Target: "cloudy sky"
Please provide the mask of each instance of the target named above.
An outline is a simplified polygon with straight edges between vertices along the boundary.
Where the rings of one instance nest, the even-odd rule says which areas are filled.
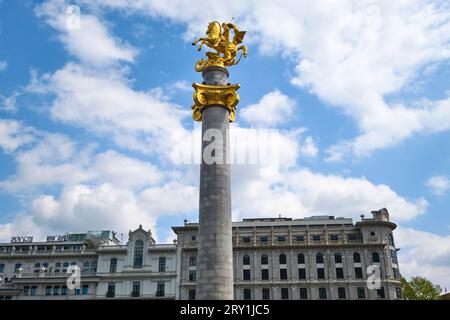
[[[450,3],[442,1],[186,1],[182,0],[148,1],[107,0],[87,1],[4,1],[0,2],[0,241],[8,241],[12,235],[33,235],[40,240],[47,235],[109,228],[125,235],[140,224],[152,230],[159,241],[168,242],[174,238],[169,226],[197,220],[199,165],[175,161],[174,153],[181,142],[198,152],[198,126],[191,119],[192,82],[201,82],[201,75],[193,70],[195,61],[202,56],[190,43],[203,33],[209,20],[234,21],[246,34],[250,55],[237,66],[230,68],[230,82],[241,84],[237,122],[232,124],[233,134],[240,140],[252,141],[251,134],[262,129],[278,130],[277,163],[232,165],[233,218],[280,215],[296,218],[322,214],[351,217],[356,221],[360,215],[385,207],[398,225],[395,235],[398,246],[401,272],[406,276],[422,275],[450,289],[450,52]],[[78,19],[74,3],[80,10],[80,25]]]

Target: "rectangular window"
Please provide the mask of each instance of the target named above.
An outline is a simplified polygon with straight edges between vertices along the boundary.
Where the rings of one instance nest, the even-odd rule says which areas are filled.
[[[307,288],[300,288],[300,299],[308,299]]]
[[[250,271],[249,269],[245,269],[244,271],[243,269],[243,280],[250,280]]]
[[[159,282],[157,283],[157,287],[156,296],[159,297],[163,297],[165,294],[165,283],[163,282]]]
[[[390,250],[391,255],[392,263],[397,264],[398,264],[396,251],[394,250]]]
[[[17,272],[21,267],[21,263],[16,263],[15,268],[15,272]]]
[[[377,298],[383,298],[381,299],[385,298],[385,294],[384,287],[379,288],[381,289],[377,289]]]
[[[189,289],[188,294],[188,299],[191,300],[195,300],[196,296],[196,290],[194,289]]]
[[[61,295],[67,295],[67,286],[62,286],[61,291]]]
[[[300,235],[299,235],[297,236],[296,237],[296,241],[300,242],[304,241],[304,236]]]
[[[355,234],[348,234],[348,240],[352,240],[350,241],[355,240],[357,239],[357,235]]]
[[[281,299],[289,299],[289,292],[288,288],[281,288]]]
[[[402,294],[402,289],[400,287],[396,287],[396,291],[397,299],[403,299]]]
[[[189,266],[196,266],[196,258],[197,257],[193,256],[191,258],[190,256],[189,262]]]
[[[61,263],[59,262],[58,261],[55,265],[55,268],[60,268],[61,267]]]
[[[81,293],[81,289],[79,288],[75,288],[75,295],[80,295]]]
[[[243,243],[247,243],[246,244],[250,243],[250,237],[243,237]]]
[[[189,270],[189,281],[196,281],[196,270]]]
[[[324,268],[317,268],[317,278],[320,279],[325,279]]]
[[[338,235],[334,234],[330,235],[330,240],[333,241],[337,241],[338,239]]]
[[[365,299],[365,288],[363,287],[357,287],[357,293],[358,299]]]
[[[319,299],[327,299],[327,295],[326,288],[319,288]]]
[[[247,288],[246,288],[244,289],[243,290],[243,299],[246,300],[251,300],[251,289]]]
[[[59,295],[59,291],[60,287],[58,286],[54,286],[53,289],[53,295]]]
[[[278,242],[284,242],[285,240],[285,236],[278,236],[277,239]]]
[[[115,295],[115,283],[111,282],[112,283],[108,283],[108,288],[106,296],[109,297],[114,297]]]
[[[362,279],[363,277],[362,268],[360,267],[356,267],[354,268],[355,272],[355,278]]]
[[[117,269],[117,258],[111,258],[110,263],[110,273],[116,273]]]
[[[86,284],[82,286],[82,295],[88,295],[89,293],[89,285]]]
[[[32,286],[31,289],[30,294],[31,296],[35,296],[36,295],[37,287],[36,286]]]
[[[4,266],[6,266],[2,263],[1,265],[0,263],[0,273],[3,273],[4,271]]]
[[[344,277],[343,268],[336,268],[336,278],[339,279],[343,279]]]
[[[341,299],[346,299],[346,289],[343,287],[339,287],[338,290],[338,298]]]
[[[268,241],[268,237],[266,236],[264,236],[260,238],[260,242],[264,244],[266,244]]]
[[[262,269],[261,272],[261,276],[262,280],[269,280],[269,270],[267,269]]]
[[[159,260],[159,272],[165,272],[166,270],[166,258],[164,257],[160,257]]]
[[[51,286],[47,286],[45,291],[45,295],[51,295],[51,291],[52,287]]]
[[[131,292],[132,297],[139,297],[140,295],[140,282],[136,281],[137,282],[133,282],[132,293]]]
[[[313,241],[320,241],[320,235],[313,235],[312,238]]]
[[[268,288],[263,288],[262,291],[262,299],[265,300],[270,300],[270,289]]]
[[[298,275],[299,279],[306,279],[306,269],[304,268],[299,268],[298,271]]]
[[[393,275],[395,279],[398,279],[399,278],[399,274],[398,269],[394,268],[393,268]]]
[[[287,278],[287,269],[280,269],[280,279],[282,280],[286,280]]]
[[[24,286],[23,291],[23,295],[28,296],[29,294],[29,286]]]

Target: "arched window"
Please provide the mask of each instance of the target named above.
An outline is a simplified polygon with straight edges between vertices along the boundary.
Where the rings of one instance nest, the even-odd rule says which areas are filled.
[[[159,272],[165,272],[166,270],[166,257],[160,257],[159,260]]]
[[[134,253],[133,266],[136,267],[142,267],[143,263],[143,255],[144,243],[142,240],[138,240],[135,242],[134,249]]]
[[[305,263],[305,259],[304,254],[300,253],[299,255],[298,253],[298,264],[303,264]]]
[[[335,263],[342,263],[342,257],[341,253],[335,253]]]
[[[267,254],[263,254],[261,257],[261,265],[268,265],[268,256]]]
[[[372,262],[375,263],[379,263],[380,261],[380,257],[378,252],[373,252],[372,255]]]
[[[353,259],[354,263],[359,263],[361,262],[361,258],[359,253],[358,252],[354,252],[353,255]]]
[[[191,256],[189,259],[189,266],[196,266],[196,258],[195,256]]]
[[[280,254],[279,259],[279,263],[280,265],[285,264],[286,264],[286,255],[284,254]]]
[[[243,256],[243,265],[250,265],[250,256],[246,254],[246,255]]]
[[[320,264],[324,263],[323,256],[321,253],[317,253],[316,256],[316,263],[319,264]]]

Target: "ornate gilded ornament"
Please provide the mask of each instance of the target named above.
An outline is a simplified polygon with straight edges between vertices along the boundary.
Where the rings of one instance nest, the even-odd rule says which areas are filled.
[[[194,95],[193,93],[194,105],[192,106],[193,112],[193,119],[196,121],[202,121],[202,113],[205,108],[210,105],[221,105],[225,107],[229,112],[229,118],[230,122],[235,121],[236,115],[236,107],[238,103],[240,98],[238,92],[236,91],[240,88],[239,84],[224,86],[205,85],[203,84],[194,83],[193,86],[195,90]]]
[[[222,26],[217,20],[209,23],[207,31],[206,30],[207,37],[202,37],[194,41],[191,45],[195,45],[200,42],[197,49],[200,51],[204,44],[217,52],[206,52],[206,59],[202,58],[198,60],[195,66],[195,71],[200,72],[210,66],[228,67],[239,63],[242,56],[247,57],[247,47],[244,45],[240,45],[244,38],[246,31],[239,31],[237,27],[234,23],[222,23]],[[230,30],[234,29],[234,36],[232,41],[230,41]],[[242,51],[242,54],[237,61],[236,58],[238,51]]]

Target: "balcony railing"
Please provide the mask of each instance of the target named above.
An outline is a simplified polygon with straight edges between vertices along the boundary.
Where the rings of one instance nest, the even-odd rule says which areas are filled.
[[[47,272],[33,273],[25,272],[27,273],[22,273],[20,274],[16,273],[15,277],[16,279],[25,278],[53,278],[51,277],[60,278],[66,278],[72,275],[71,273],[55,272]],[[81,277],[89,277],[96,276],[96,272],[82,272],[80,273]]]

